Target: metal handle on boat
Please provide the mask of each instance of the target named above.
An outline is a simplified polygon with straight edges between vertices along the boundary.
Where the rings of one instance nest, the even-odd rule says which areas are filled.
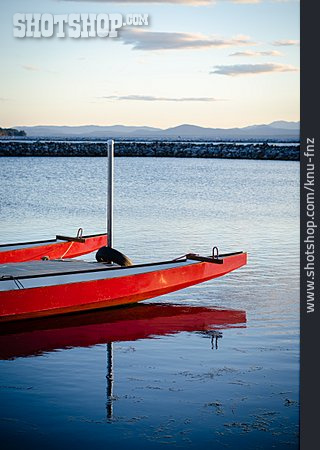
[[[219,251],[217,246],[214,246],[212,250],[212,258],[217,259],[215,258],[219,258]]]

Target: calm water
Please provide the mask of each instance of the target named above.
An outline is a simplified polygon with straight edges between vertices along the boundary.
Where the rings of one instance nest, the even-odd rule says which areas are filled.
[[[168,259],[191,251],[208,254],[216,244],[222,252],[244,250],[249,251],[249,262],[246,267],[224,277],[146,302],[159,304],[231,309],[246,311],[246,319],[237,324],[226,322],[221,328],[212,317],[212,329],[219,335],[206,331],[196,313],[193,325],[178,327],[173,324],[151,336],[144,332],[147,321],[142,320],[138,332],[131,335],[120,331],[108,340],[86,339],[81,331],[71,334],[60,319],[50,325],[36,325],[43,329],[33,340],[33,347],[27,349],[22,357],[10,350],[18,334],[5,337],[9,358],[1,360],[0,403],[0,431],[5,448],[90,448],[102,449],[114,444],[123,449],[198,448],[205,445],[217,449],[298,449],[299,326],[299,166],[297,162],[193,159],[116,158],[114,246],[137,262]],[[0,163],[1,241],[6,242],[52,237],[56,234],[74,234],[80,225],[86,233],[102,232],[105,226],[105,159],[99,158],[1,158]],[[113,383],[108,382],[107,343],[113,340]],[[93,319],[108,325],[112,314]],[[46,328],[61,328],[57,336],[52,337]],[[81,324],[84,318],[74,318],[73,327]]]

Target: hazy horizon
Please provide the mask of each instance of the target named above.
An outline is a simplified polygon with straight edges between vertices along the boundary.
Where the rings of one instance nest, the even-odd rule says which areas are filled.
[[[151,125],[147,124],[141,125],[129,124],[121,123],[105,124],[85,123],[76,125],[64,124],[51,124],[38,123],[33,125],[27,125],[23,124],[17,125],[12,126],[11,128],[32,127],[113,127],[117,126],[124,127],[132,127],[151,128],[155,128],[159,129],[164,130],[171,128],[175,128],[181,126],[190,126],[201,127],[203,126],[198,124],[192,123],[180,123],[176,124],[166,127],[155,127]],[[216,127],[213,125],[210,127],[202,127],[205,128],[219,128],[223,129],[238,128],[244,128],[252,126],[260,126],[265,125],[270,126],[274,123],[283,122],[290,124],[300,124],[300,120],[292,121],[288,121],[279,119],[268,123],[253,123],[241,126],[242,127]]]

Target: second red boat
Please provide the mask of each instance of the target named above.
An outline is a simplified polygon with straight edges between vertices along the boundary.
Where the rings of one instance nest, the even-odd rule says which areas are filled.
[[[79,231],[76,237],[63,236],[57,235],[55,239],[5,244],[0,244],[0,264],[34,261],[34,260],[49,259],[72,258],[93,252],[103,246],[107,245],[107,233],[83,236]]]

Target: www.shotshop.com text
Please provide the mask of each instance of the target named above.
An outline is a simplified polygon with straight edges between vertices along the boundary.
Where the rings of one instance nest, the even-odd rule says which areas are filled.
[[[303,243],[304,245],[304,269],[307,275],[306,294],[306,302],[307,313],[311,313],[314,312],[315,305],[314,301],[315,283],[315,252],[316,248],[315,239],[315,235],[317,227],[315,220],[315,163],[314,159],[315,149],[315,138],[307,138],[307,150],[303,155],[307,162],[304,183],[303,185],[305,194],[306,206],[305,217],[306,215],[306,227],[303,231],[304,239]]]

